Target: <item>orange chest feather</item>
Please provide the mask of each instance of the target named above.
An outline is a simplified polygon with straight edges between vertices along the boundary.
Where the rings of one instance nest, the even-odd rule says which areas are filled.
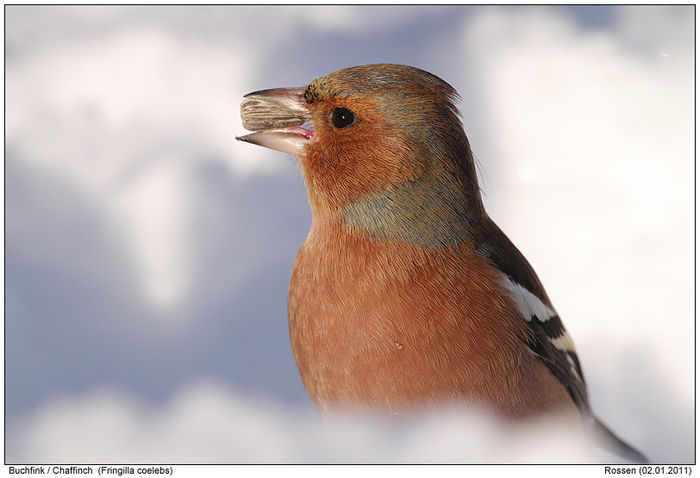
[[[337,236],[330,240],[317,239],[312,234],[299,252],[292,274],[289,301],[290,332],[294,354],[308,393],[322,409],[332,405],[378,405],[393,408],[442,400],[466,399],[494,403],[494,397],[504,398],[505,390],[518,388],[523,380],[523,372],[533,359],[525,350],[523,325],[501,286],[498,274],[484,259],[467,248],[442,250],[415,247],[405,244]]]

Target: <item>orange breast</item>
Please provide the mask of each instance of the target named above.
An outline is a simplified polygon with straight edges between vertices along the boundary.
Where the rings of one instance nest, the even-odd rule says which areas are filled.
[[[467,245],[448,250],[424,248],[388,241],[376,241],[351,235],[339,226],[321,231],[313,230],[300,250],[292,272],[289,300],[290,333],[293,351],[304,383],[311,398],[325,413],[336,407],[367,407],[395,413],[411,408],[429,406],[444,401],[464,401],[486,404],[510,419],[559,409],[577,413],[573,403],[553,375],[525,346],[526,328],[502,286],[500,274]]]

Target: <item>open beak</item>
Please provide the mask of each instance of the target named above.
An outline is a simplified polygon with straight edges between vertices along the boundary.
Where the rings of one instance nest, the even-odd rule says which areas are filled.
[[[243,136],[236,137],[237,140],[247,142],[280,151],[296,155],[300,155],[313,136],[313,131],[301,126],[310,119],[310,113],[303,98],[303,88],[280,88],[257,91],[247,94],[241,105],[241,116],[244,128],[254,132]]]

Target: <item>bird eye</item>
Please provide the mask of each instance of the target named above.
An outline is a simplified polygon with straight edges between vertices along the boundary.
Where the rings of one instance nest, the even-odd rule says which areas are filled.
[[[330,117],[331,121],[336,128],[340,129],[345,128],[352,125],[356,123],[357,118],[353,111],[347,108],[343,107],[335,107],[332,111]]]

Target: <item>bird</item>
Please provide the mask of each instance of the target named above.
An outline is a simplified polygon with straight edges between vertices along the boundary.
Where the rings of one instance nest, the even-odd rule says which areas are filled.
[[[593,413],[581,365],[573,342],[531,264],[488,215],[482,201],[474,157],[457,108],[458,92],[440,77],[416,67],[388,63],[348,67],[315,79],[303,87],[260,90],[245,95],[241,107],[242,126],[252,132],[236,139],[298,156],[312,215],[312,225],[296,257],[291,274],[288,301],[289,332],[293,353],[306,391],[323,414],[352,406],[396,414],[445,402],[482,404],[510,422],[552,415],[575,416],[594,429],[609,449],[634,462],[647,463],[646,457],[611,431]]]

